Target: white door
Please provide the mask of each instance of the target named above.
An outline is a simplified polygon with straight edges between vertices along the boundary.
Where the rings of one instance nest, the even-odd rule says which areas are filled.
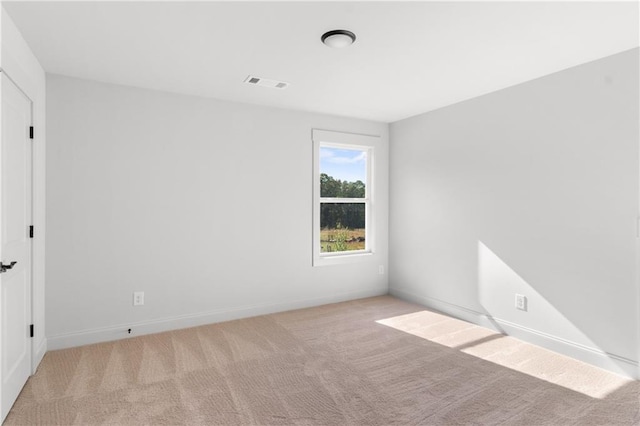
[[[31,184],[32,146],[30,137],[31,115],[31,102],[11,80],[2,72],[0,93],[2,98],[1,106],[0,175],[1,186],[0,195],[1,200],[0,217],[0,260],[3,265],[13,266],[9,269],[0,267],[0,282],[0,387],[1,403],[0,421],[4,420],[14,402],[30,375],[31,357],[30,327],[31,317],[31,245],[29,235],[29,227],[31,223]]]

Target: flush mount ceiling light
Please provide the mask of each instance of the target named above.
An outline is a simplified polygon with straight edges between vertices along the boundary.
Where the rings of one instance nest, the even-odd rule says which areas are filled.
[[[324,44],[330,47],[335,48],[343,48],[348,46],[355,42],[356,36],[353,32],[346,30],[334,30],[326,32],[322,35],[321,40]]]

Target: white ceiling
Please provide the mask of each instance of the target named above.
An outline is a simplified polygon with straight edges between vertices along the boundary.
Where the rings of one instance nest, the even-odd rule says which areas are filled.
[[[255,2],[2,2],[47,72],[113,83],[228,100],[391,122],[468,99],[638,46],[638,4],[634,2],[535,2]],[[320,35],[331,29],[347,29],[357,33],[357,43],[346,49],[331,49],[320,43]],[[248,74],[289,82],[291,87],[281,90],[252,86],[242,83]]]

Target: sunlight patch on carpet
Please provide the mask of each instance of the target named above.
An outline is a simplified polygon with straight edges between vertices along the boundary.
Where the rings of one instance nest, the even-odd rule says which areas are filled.
[[[632,382],[632,380],[571,358],[496,332],[487,328],[479,326],[441,314],[426,310],[375,321],[378,323],[456,350],[550,383],[575,391],[593,398],[602,399],[616,390]]]

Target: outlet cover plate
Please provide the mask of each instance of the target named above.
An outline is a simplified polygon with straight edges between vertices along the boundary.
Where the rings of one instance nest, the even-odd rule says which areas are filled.
[[[133,305],[136,306],[140,306],[144,305],[144,292],[134,292],[133,295]]]
[[[526,296],[520,294],[516,294],[515,297],[515,307],[520,310],[527,311],[527,300]]]

